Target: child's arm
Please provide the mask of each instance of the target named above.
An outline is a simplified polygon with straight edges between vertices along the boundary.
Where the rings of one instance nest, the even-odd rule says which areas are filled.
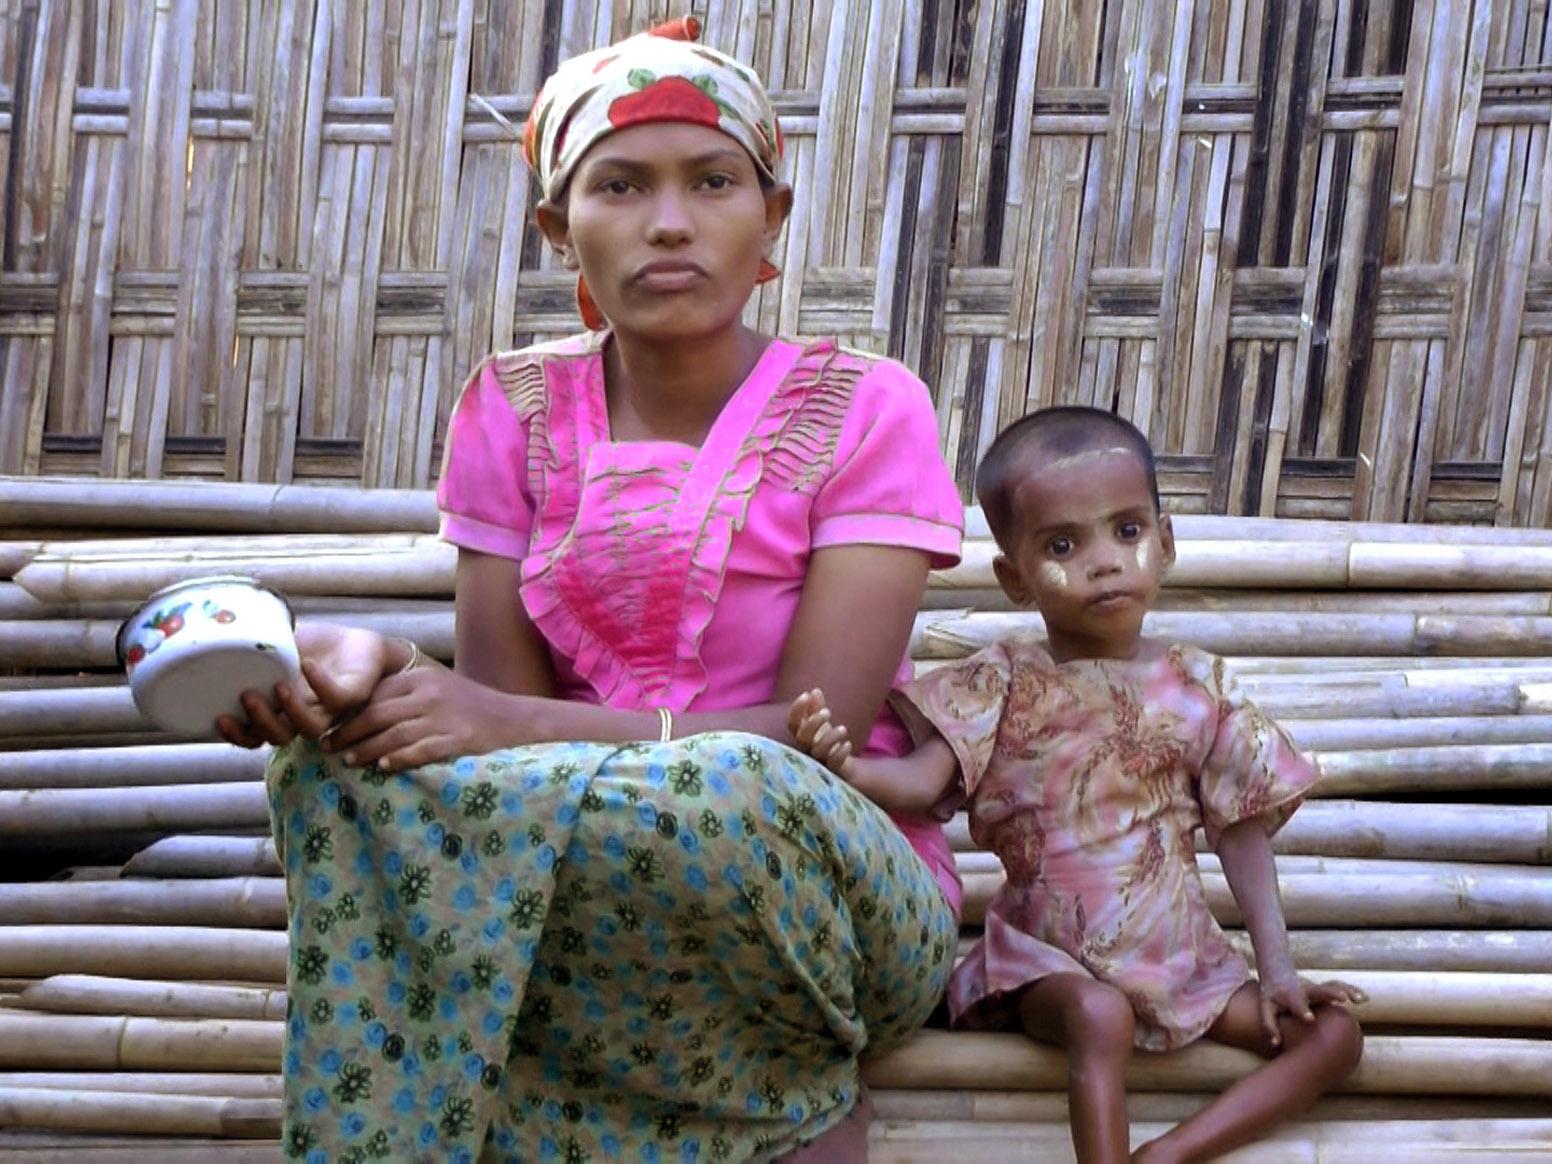
[[[834,724],[821,690],[815,689],[796,698],[789,715],[789,730],[799,746],[868,798],[889,811],[923,815],[933,808],[948,790],[958,771],[957,761],[947,742],[938,734],[904,757],[855,757],[845,726]]]
[[[1238,905],[1254,949],[1260,987],[1263,1025],[1273,1045],[1280,1043],[1277,1015],[1286,1012],[1305,1022],[1314,1022],[1312,1003],[1364,1002],[1364,993],[1343,982],[1305,983],[1296,973],[1289,944],[1270,841],[1260,820],[1251,817],[1228,826],[1220,833],[1217,850],[1228,885]]]

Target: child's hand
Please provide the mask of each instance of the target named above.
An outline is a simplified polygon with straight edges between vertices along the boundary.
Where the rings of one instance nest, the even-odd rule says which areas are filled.
[[[1262,1025],[1272,1045],[1279,1046],[1282,1038],[1277,1018],[1285,1012],[1305,1023],[1313,1023],[1315,1016],[1312,1007],[1323,1004],[1344,1005],[1368,1001],[1366,993],[1355,986],[1336,980],[1319,983],[1306,982],[1291,971],[1260,980]]]
[[[832,716],[821,690],[816,688],[799,696],[794,700],[789,714],[788,727],[798,746],[843,779],[850,780],[850,771],[854,766],[852,747],[846,727],[832,722]]]

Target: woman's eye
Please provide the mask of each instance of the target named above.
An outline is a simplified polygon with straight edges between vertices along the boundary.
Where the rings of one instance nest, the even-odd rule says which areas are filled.
[[[731,177],[725,174],[713,174],[707,176],[704,180],[704,185],[709,189],[718,191],[729,188],[733,185],[733,181]]]
[[[631,189],[631,184],[623,179],[612,179],[604,182],[599,187],[602,192],[612,195],[621,196],[628,193]]]

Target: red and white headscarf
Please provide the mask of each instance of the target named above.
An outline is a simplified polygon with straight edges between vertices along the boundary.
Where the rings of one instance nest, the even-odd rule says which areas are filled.
[[[524,131],[524,152],[547,198],[554,200],[563,194],[580,160],[593,145],[615,131],[637,125],[663,122],[700,124],[724,132],[745,147],[763,177],[775,182],[784,144],[777,117],[763,84],[752,69],[713,49],[696,43],[701,28],[693,17],[685,17],[628,38],[614,45],[565,60],[542,86]],[[594,330],[607,326],[579,277],[578,297],[585,324]],[[762,265],[758,281],[765,282],[780,273],[768,262]]]

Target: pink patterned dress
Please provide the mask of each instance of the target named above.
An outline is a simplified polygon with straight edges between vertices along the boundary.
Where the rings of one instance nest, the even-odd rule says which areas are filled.
[[[1319,777],[1316,768],[1263,713],[1238,693],[1218,657],[1179,644],[1139,661],[1075,660],[1055,664],[1042,642],[1016,640],[989,647],[961,663],[931,672],[906,688],[898,702],[920,736],[935,728],[951,745],[960,763],[972,838],[999,856],[1008,877],[987,910],[984,934],[954,973],[949,990],[950,1017],[959,1026],[998,1026],[1007,1021],[1016,992],[1052,973],[1078,973],[1114,984],[1130,999],[1137,1019],[1136,1046],[1153,1051],[1176,1049],[1202,1036],[1251,973],[1209,912],[1194,853],[1194,831],[1203,826],[1211,843],[1231,823],[1257,818],[1271,834],[1284,823]]]

